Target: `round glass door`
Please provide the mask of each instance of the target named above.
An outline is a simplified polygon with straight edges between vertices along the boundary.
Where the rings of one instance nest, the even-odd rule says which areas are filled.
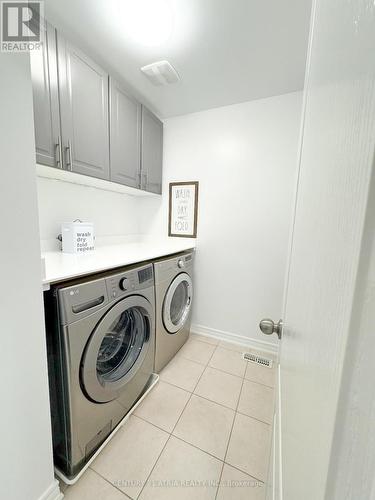
[[[96,366],[98,379],[104,382],[114,382],[122,378],[132,367],[136,361],[140,353],[149,331],[147,320],[141,310],[135,307],[126,310],[112,322],[108,331],[102,341],[99,349]]]
[[[125,298],[106,313],[92,334],[85,350],[81,366],[81,375],[84,389],[88,396],[96,402],[107,402],[116,398],[121,390],[137,371],[142,363],[147,353],[153,320],[152,306],[144,297],[138,296]]]
[[[183,327],[187,320],[191,307],[193,290],[192,287],[192,281],[190,277],[187,273],[182,273],[176,277],[171,284],[166,294],[164,302],[163,313],[163,319],[166,330],[170,333],[176,333]]]

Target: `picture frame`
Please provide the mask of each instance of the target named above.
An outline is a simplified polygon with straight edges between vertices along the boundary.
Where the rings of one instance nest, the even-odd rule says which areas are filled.
[[[171,182],[169,185],[169,208],[168,235],[171,237],[176,237],[197,238],[198,209],[199,181],[187,181],[185,182]]]

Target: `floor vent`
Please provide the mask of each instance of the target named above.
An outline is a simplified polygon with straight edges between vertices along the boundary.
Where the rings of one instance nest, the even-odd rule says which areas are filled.
[[[269,368],[272,368],[274,362],[270,359],[261,357],[257,355],[250,353],[243,353],[243,359]]]

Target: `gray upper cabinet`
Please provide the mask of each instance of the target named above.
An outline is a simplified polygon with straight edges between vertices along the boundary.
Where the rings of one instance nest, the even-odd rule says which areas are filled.
[[[59,103],[58,92],[58,79],[56,53],[56,33],[54,28],[47,23],[42,29],[42,50],[30,51],[30,58],[31,70],[33,85],[34,119],[36,152],[36,162],[42,164],[54,167],[62,168],[62,150],[60,128]]]
[[[142,105],[142,129],[141,152],[141,165],[142,189],[155,193],[161,194],[162,190],[162,170],[163,148],[163,123],[152,113]]]
[[[61,125],[63,133],[63,147],[65,168],[74,172],[104,179],[109,179],[109,135],[108,112],[108,74],[99,66],[83,53],[58,34],[57,39],[58,67],[60,98]]]
[[[140,103],[128,94],[117,81],[110,77],[110,179],[115,182],[138,188],[140,187],[140,155],[141,133],[141,107]]]
[[[43,47],[41,51],[34,51],[30,54],[33,91],[36,151],[37,163],[67,170],[88,176],[109,180],[113,182],[159,194],[162,188],[163,123],[153,114],[133,97],[101,67],[57,32],[54,27],[46,23],[43,33]]]

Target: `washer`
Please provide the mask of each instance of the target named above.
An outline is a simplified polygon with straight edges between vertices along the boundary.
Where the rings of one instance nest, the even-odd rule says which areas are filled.
[[[173,357],[183,345],[186,341],[189,335],[191,318],[191,311],[193,296],[193,281],[192,274],[193,270],[194,252],[191,251],[154,262],[156,305],[156,334],[155,357],[155,370],[158,374],[162,369]]]
[[[54,454],[55,464],[69,480],[76,475],[117,425],[129,411],[146,388],[153,372],[155,343],[155,297],[153,267],[151,263],[143,266],[94,278],[86,278],[72,283],[53,287],[46,299],[47,337]]]

